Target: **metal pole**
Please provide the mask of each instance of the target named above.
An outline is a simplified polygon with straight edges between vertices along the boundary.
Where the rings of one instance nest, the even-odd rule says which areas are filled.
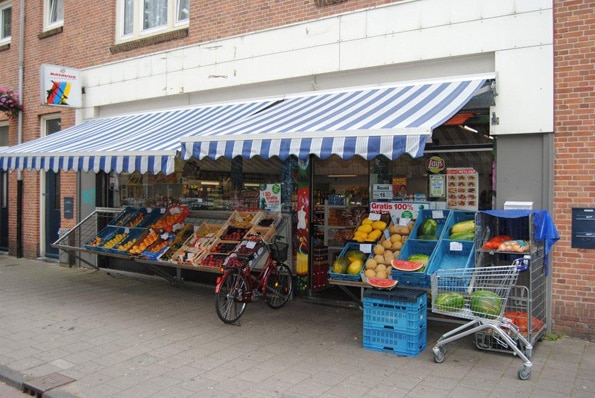
[[[19,30],[19,45],[18,49],[19,53],[18,86],[18,90],[21,102],[22,104],[24,97],[23,93],[24,69],[24,55],[25,25],[25,0],[21,0],[20,3]],[[23,185],[22,170],[17,170],[17,189],[16,234],[16,257],[19,258],[23,256],[22,230],[23,198]],[[22,144],[23,128],[23,112],[21,111],[18,115],[17,140],[17,144]]]

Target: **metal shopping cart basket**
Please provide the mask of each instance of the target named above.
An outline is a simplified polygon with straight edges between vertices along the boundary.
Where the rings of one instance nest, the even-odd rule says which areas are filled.
[[[490,266],[460,269],[438,269],[431,277],[432,312],[445,315],[469,320],[470,321],[442,335],[438,340],[433,350],[434,359],[437,364],[444,361],[446,352],[445,345],[460,338],[470,335],[483,330],[488,330],[514,351],[525,364],[518,370],[518,377],[522,380],[528,380],[531,374],[532,364],[528,357],[517,345],[519,340],[525,346],[530,357],[531,345],[514,324],[503,316],[511,288],[517,281],[519,270],[518,266],[515,261],[512,265],[500,266]]]

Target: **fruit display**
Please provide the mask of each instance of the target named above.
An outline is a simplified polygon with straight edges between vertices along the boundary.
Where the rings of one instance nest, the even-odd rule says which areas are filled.
[[[221,233],[220,238],[221,240],[230,241],[239,241],[245,236],[249,229],[247,228],[242,228],[233,226],[229,226]]]
[[[388,239],[384,234],[382,239],[373,247],[373,254],[372,261],[366,264],[367,265],[366,270],[370,269],[375,271],[377,275],[372,275],[372,273],[368,271],[367,276],[384,278],[383,273],[390,274],[390,268],[393,260],[397,258],[405,242],[408,238],[413,227],[414,223],[410,222],[408,226],[390,225],[388,228]],[[377,268],[378,264],[381,266]]]
[[[261,217],[262,213],[260,212],[244,212],[234,211],[228,220],[230,225],[246,229],[252,226],[253,221],[257,221]]]
[[[428,262],[418,261],[413,261],[409,259],[405,260],[394,259],[391,264],[393,268],[399,271],[406,272],[423,272]],[[417,259],[419,255],[413,255],[414,260]]]
[[[457,292],[443,292],[436,297],[434,301],[434,308],[443,311],[450,312],[457,311],[463,308],[465,301],[464,296]]]
[[[227,255],[215,254],[210,253],[212,254],[208,254],[202,258],[196,259],[199,261],[193,261],[194,266],[195,265],[199,265],[207,267],[221,267],[227,257]]]
[[[108,249],[114,248],[117,244],[124,240],[127,236],[127,234],[122,232],[113,235],[109,240],[105,241],[102,245],[103,248]]]
[[[376,242],[382,235],[387,226],[387,222],[379,220],[373,220],[368,217],[363,219],[361,223],[354,232],[353,239],[358,242]]]
[[[150,226],[150,229],[162,231],[171,232],[174,225],[181,223],[187,217],[189,213],[189,209],[185,206],[170,206],[165,212],[157,221]]]
[[[469,302],[471,311],[477,316],[482,318],[495,319],[500,315],[502,308],[502,298],[493,292],[488,290],[477,290],[470,294]]]
[[[335,260],[329,270],[330,277],[334,279],[339,279],[360,280],[360,274],[364,267],[364,263],[369,256],[357,248],[360,245],[351,244],[347,244],[339,256]]]
[[[153,230],[149,230],[143,235],[137,243],[133,245],[129,252],[132,255],[139,255],[143,252],[152,244],[156,241],[159,237],[158,233]]]
[[[373,287],[379,289],[390,289],[394,288],[397,284],[397,281],[395,280],[383,278],[370,277],[368,278],[367,278],[366,282]]]
[[[454,224],[450,229],[450,233],[447,239],[454,240],[474,240],[475,234],[475,220],[467,220],[466,221],[462,221]]]
[[[438,223],[435,219],[431,218],[426,218],[428,219],[424,220],[419,229],[416,239],[429,240],[438,240],[437,231],[438,233]]]
[[[237,245],[236,243],[230,242],[226,242],[216,241],[210,249],[211,254],[212,253],[225,254],[229,254],[234,250]]]

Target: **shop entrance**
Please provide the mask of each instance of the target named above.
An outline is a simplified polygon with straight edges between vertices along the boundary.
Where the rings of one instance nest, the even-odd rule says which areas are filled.
[[[61,223],[60,186],[60,172],[48,171],[45,174],[45,183],[43,187],[45,194],[45,202],[44,229],[45,235],[44,252],[46,257],[58,258],[59,254],[59,249],[50,246],[58,240]],[[42,120],[41,126],[44,134],[49,135],[61,130],[61,118],[53,116],[48,116]]]

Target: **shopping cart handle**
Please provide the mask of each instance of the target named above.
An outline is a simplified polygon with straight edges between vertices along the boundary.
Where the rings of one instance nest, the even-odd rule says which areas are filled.
[[[515,265],[519,271],[520,272],[526,271],[529,268],[530,264],[531,256],[529,255],[524,255],[524,256],[513,260],[512,265]]]

